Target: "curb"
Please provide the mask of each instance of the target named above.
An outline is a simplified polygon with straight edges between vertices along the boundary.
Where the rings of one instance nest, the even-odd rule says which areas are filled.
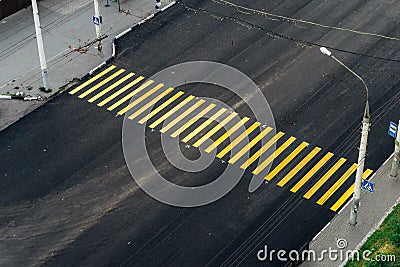
[[[146,22],[154,17],[172,6],[178,2],[176,1],[172,1],[172,2],[162,8],[157,12],[148,16],[133,26],[120,33],[113,38],[112,45],[112,53],[111,57],[104,61],[100,64],[91,70],[86,74],[80,78],[80,80],[84,80],[93,75],[94,71],[95,72],[107,64],[108,64],[115,58],[117,46],[116,48],[116,41],[131,31],[136,27]]]

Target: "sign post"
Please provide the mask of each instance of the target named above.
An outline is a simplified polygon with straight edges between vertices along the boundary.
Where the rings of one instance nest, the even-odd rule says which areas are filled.
[[[96,36],[98,41],[98,55],[101,56],[102,54],[101,35],[101,20],[100,11],[99,7],[98,0],[94,0],[94,9],[95,13],[93,17],[92,16],[92,20],[95,25],[96,32]]]
[[[394,156],[393,160],[392,165],[390,176],[394,178],[395,177],[397,177],[399,169],[400,161],[400,129],[399,131],[400,120],[398,125],[394,124],[396,123],[390,122],[389,131],[389,132],[393,132],[397,133],[393,136],[393,135],[389,133],[391,136],[396,137],[395,143]]]

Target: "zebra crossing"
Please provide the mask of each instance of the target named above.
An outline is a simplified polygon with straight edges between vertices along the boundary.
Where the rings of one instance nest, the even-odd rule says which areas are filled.
[[[225,159],[229,164],[238,165],[241,169],[250,171],[255,175],[266,175],[265,180],[269,183],[273,181],[279,187],[288,187],[292,193],[303,194],[303,199],[312,199],[319,205],[329,205],[330,210],[337,212],[346,202],[351,197],[354,185],[350,181],[350,177],[356,172],[357,164],[348,162],[345,158],[339,157],[330,152],[325,152],[319,147],[313,147],[307,142],[299,140],[280,131],[273,135],[272,127],[266,126],[262,127],[261,123],[246,117],[241,118],[236,112],[229,112],[227,108],[219,107],[215,104],[165,85],[127,71],[112,64],[91,78],[69,91],[69,95],[77,95],[79,99],[84,99],[119,115],[127,115],[130,120],[136,120],[140,125],[149,122],[148,127],[153,129],[161,125],[160,133],[169,135],[173,138],[179,137],[181,141],[199,149],[208,140],[214,140],[203,150],[209,154],[216,149],[216,158]],[[260,158],[275,144],[277,149],[265,159]],[[363,179],[370,177],[374,171],[367,168],[363,174]],[[272,164],[272,169],[266,174],[262,172]],[[143,117],[140,116],[154,106],[154,108]],[[248,138],[249,142],[244,145],[242,141]],[[250,153],[248,158],[243,159],[246,153]],[[238,148],[238,152],[233,153],[233,148]],[[235,136],[233,140],[228,142],[229,138]]]

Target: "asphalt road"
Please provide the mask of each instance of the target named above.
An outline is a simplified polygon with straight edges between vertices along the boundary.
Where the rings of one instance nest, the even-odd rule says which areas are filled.
[[[123,118],[69,94],[63,93],[0,133],[1,182],[0,193],[0,223],[1,227],[0,260],[1,265],[147,265],[195,265],[253,265],[284,266],[282,262],[259,262],[255,253],[265,245],[272,249],[300,249],[335,215],[328,205],[318,205],[315,198],[308,200],[303,197],[305,189],[297,193],[290,192],[290,187],[278,187],[275,182],[264,185],[252,194],[247,191],[251,173],[247,172],[236,187],[226,196],[214,203],[198,208],[176,208],[158,202],[142,191],[131,178],[122,153],[121,132]],[[111,64],[147,77],[171,65],[197,60],[220,62],[236,68],[250,77],[259,87],[268,101],[274,114],[276,129],[334,154],[346,158],[349,164],[356,161],[359,130],[364,104],[364,92],[360,82],[331,60],[320,53],[318,47],[280,37],[273,37],[262,29],[344,50],[381,57],[400,59],[397,41],[285,21],[279,21],[211,1],[183,1],[187,6],[179,4],[134,30],[118,41],[118,56]],[[235,1],[239,4],[273,13],[346,28],[398,37],[400,32],[395,11],[400,8],[398,1],[286,1]],[[366,166],[375,171],[392,152],[393,140],[386,135],[388,122],[399,118],[399,63],[336,51],[337,56],[363,77],[369,85],[372,124]],[[217,177],[227,165],[217,158],[204,172],[185,173],[168,164],[160,148],[160,126],[153,131],[146,129],[146,143],[154,163],[161,172],[177,183],[202,184]],[[248,108],[227,90],[211,85],[180,86],[185,93],[217,99],[232,107],[239,115],[253,118]],[[182,146],[183,153],[190,158],[198,158],[199,150]],[[340,196],[352,183],[350,178],[334,196]],[[327,164],[311,181],[316,181],[331,165]]]

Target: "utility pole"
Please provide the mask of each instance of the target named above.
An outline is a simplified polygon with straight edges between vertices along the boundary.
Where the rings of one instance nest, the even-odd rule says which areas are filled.
[[[362,176],[364,168],[368,136],[369,129],[370,123],[369,109],[368,100],[365,109],[364,116],[362,122],[362,129],[360,145],[359,151],[358,162],[354,187],[353,201],[350,216],[350,225],[355,226],[357,223],[357,214],[360,202],[361,191],[362,181]]]
[[[363,173],[366,154],[368,135],[370,124],[369,101],[369,91],[367,85],[363,79],[357,74],[342,62],[332,55],[330,51],[324,47],[320,48],[321,53],[330,57],[342,66],[360,80],[365,88],[366,98],[364,114],[362,122],[362,131],[360,144],[359,151],[357,168],[355,182],[354,186],[353,201],[350,216],[350,225],[355,226],[357,223],[357,215],[360,202],[361,189],[362,183],[362,175]]]
[[[41,30],[40,22],[39,18],[39,14],[36,0],[32,0],[32,7],[34,20],[36,35],[39,57],[41,68],[43,83],[44,91],[47,92],[50,90],[48,80],[48,73],[47,66],[44,49]]]
[[[400,119],[399,122],[397,132],[397,136],[395,142],[394,156],[392,164],[391,172],[390,176],[394,178],[395,177],[397,177],[399,169],[400,161],[400,123]]]
[[[96,32],[96,36],[98,41],[98,55],[101,56],[102,54],[101,35],[101,25],[102,21],[100,13],[99,5],[98,0],[94,0],[94,20]]]

